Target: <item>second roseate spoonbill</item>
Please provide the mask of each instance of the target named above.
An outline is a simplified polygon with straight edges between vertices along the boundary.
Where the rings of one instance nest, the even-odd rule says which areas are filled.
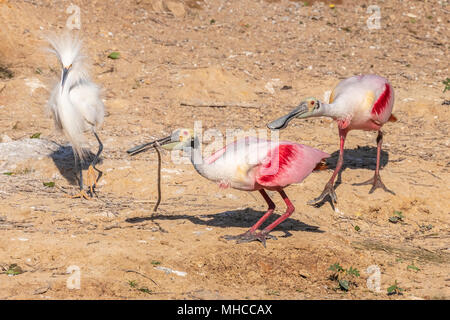
[[[377,75],[358,75],[346,79],[340,82],[332,92],[328,103],[321,102],[315,98],[308,98],[288,114],[268,124],[268,127],[273,130],[285,128],[292,119],[297,118],[301,119],[305,118],[325,116],[330,117],[337,121],[340,139],[340,149],[339,158],[334,172],[320,196],[308,202],[308,204],[316,204],[322,202],[328,194],[335,204],[337,200],[334,188],[334,181],[343,164],[344,145],[347,134],[350,130],[359,130],[378,131],[377,142],[377,159],[375,173],[373,178],[365,182],[353,185],[361,185],[372,184],[372,187],[368,193],[372,193],[375,189],[380,188],[390,193],[395,194],[392,190],[387,189],[381,180],[379,172],[381,150],[383,134],[381,128],[387,121],[397,121],[396,117],[392,113],[394,102],[394,92],[393,88],[385,78]]]
[[[245,191],[259,191],[268,205],[268,211],[261,217],[259,221],[243,234],[235,236],[224,236],[228,240],[237,240],[238,243],[259,240],[265,246],[267,238],[275,238],[269,234],[274,228],[290,216],[296,210],[283,189],[290,184],[301,182],[326,158],[331,155],[308,146],[286,141],[275,141],[259,139],[255,137],[248,137],[242,138],[216,152],[207,158],[203,159],[198,139],[190,129],[178,129],[170,136],[156,141],[164,148],[170,150],[191,149],[191,162],[198,173],[207,179],[216,182],[220,188],[232,188]],[[256,232],[263,223],[274,211],[275,205],[265,190],[277,191],[281,196],[287,207],[286,212],[261,231]],[[135,154],[144,150],[156,142],[152,142],[132,148],[126,152]]]
[[[90,165],[87,172],[88,191],[92,197],[95,192],[95,187],[102,174],[100,170],[96,168],[96,164],[103,149],[103,145],[96,131],[102,125],[104,118],[104,105],[100,97],[100,90],[98,86],[91,81],[87,71],[83,55],[81,54],[82,44],[80,39],[73,37],[67,32],[58,37],[49,38],[51,47],[50,51],[56,55],[62,67],[61,80],[55,85],[48,102],[48,106],[53,116],[56,128],[62,131],[70,142],[74,151],[75,163],[75,167],[79,166],[79,184],[80,192],[72,198],[89,198],[83,187],[83,183],[82,164],[87,156],[86,150],[82,148],[85,141],[84,132],[91,132],[97,140],[99,145],[98,151]],[[99,173],[97,178],[94,169]]]

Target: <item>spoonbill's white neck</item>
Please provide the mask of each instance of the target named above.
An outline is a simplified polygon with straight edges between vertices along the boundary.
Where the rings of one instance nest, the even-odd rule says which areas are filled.
[[[191,155],[190,154],[190,158],[191,162],[198,173],[204,177],[207,178],[207,170],[209,165],[205,163],[201,150],[200,142],[197,136],[196,135],[192,141],[191,139],[191,145],[189,146]]]
[[[346,108],[342,108],[339,101],[338,100],[331,103],[328,103],[320,102],[321,106],[321,115],[327,117],[329,117],[335,119],[341,119],[347,117]]]

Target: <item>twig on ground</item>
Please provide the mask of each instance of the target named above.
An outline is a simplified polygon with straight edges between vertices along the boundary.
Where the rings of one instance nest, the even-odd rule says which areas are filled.
[[[159,287],[159,286],[154,280],[147,276],[146,275],[134,270],[122,270],[125,272],[131,273],[135,273],[140,275],[145,278],[150,280],[151,281],[156,285]]]
[[[159,142],[158,144],[157,140],[153,146],[158,156],[158,179],[157,184],[158,194],[158,198],[153,210],[153,212],[157,212],[158,207],[161,201],[161,161],[162,163],[161,154],[159,148]]]

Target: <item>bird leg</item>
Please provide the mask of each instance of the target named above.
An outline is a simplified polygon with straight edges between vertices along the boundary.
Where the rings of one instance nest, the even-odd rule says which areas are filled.
[[[89,192],[92,197],[93,195],[94,193],[95,195],[95,190],[96,184],[99,180],[103,174],[103,172],[95,167],[96,164],[103,149],[103,145],[95,131],[94,134],[99,144],[99,148],[97,153],[90,165],[87,172],[87,181],[89,188]],[[95,169],[99,174],[97,178],[94,171],[94,170]]]
[[[89,200],[90,198],[84,190],[83,183],[82,164],[82,160],[80,159],[77,160],[77,155],[75,155],[75,167],[79,167],[79,185],[80,191],[79,193],[69,197],[73,199],[74,198],[79,198]]]
[[[278,191],[285,202],[286,206],[287,206],[286,210],[284,214],[278,218],[268,226],[262,230],[259,234],[255,235],[256,240],[257,240],[261,241],[264,247],[266,247],[266,242],[265,240],[270,238],[275,239],[277,238],[268,234],[277,226],[289,217],[295,210],[295,208],[286,194],[283,190],[280,190]]]
[[[257,222],[257,223],[244,233],[236,236],[226,235],[223,238],[227,240],[237,240],[237,243],[246,242],[256,240],[255,238],[256,234],[256,230],[261,226],[274,211],[275,207],[275,205],[268,195],[264,189],[260,189],[262,190],[259,190],[261,194],[266,201],[268,205],[268,210]],[[265,239],[264,242],[265,244]]]
[[[265,228],[259,233],[255,233],[256,228],[260,226],[263,221],[266,220],[269,215],[267,213],[248,231],[242,235],[237,241],[237,243],[249,242],[257,240],[261,242],[265,248],[266,246],[266,239],[277,239],[276,237],[269,234],[273,229],[286,219],[294,212],[295,208],[284,191],[279,189],[278,193],[279,192],[285,202],[287,206],[286,212]],[[253,232],[250,231],[254,228]],[[257,227],[254,229],[255,225]]]
[[[311,205],[315,205],[323,201],[326,196],[330,196],[333,203],[337,203],[337,197],[334,188],[334,181],[342,167],[344,159],[344,147],[347,131],[339,128],[340,143],[340,147],[339,158],[335,169],[332,176],[326,185],[323,191],[320,196],[314,199],[307,202],[307,204]]]
[[[370,189],[369,194],[373,193],[377,188],[381,188],[385,191],[395,195],[395,193],[387,188],[381,180],[379,172],[381,154],[381,150],[383,134],[381,131],[378,131],[378,135],[376,140],[377,142],[377,159],[375,172],[374,177],[366,181],[361,183],[356,183],[352,185],[356,186],[367,185],[372,184],[372,188]]]

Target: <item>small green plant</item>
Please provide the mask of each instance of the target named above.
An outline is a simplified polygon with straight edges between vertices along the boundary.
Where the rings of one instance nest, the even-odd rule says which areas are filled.
[[[346,271],[347,274],[352,276],[359,277],[360,275],[359,271],[355,268],[351,267],[347,270]]]
[[[335,263],[330,266],[328,270],[333,272],[329,279],[337,282],[338,287],[336,288],[346,292],[352,287],[356,287],[357,285],[354,279],[360,276],[359,271],[355,268],[351,267],[345,270],[339,263]]]
[[[345,271],[342,267],[342,266],[339,265],[339,263],[334,263],[334,264],[330,266],[328,270],[332,271],[336,273],[342,272]]]
[[[149,289],[146,287],[139,287],[137,282],[134,280],[129,280],[128,283],[128,285],[132,288],[144,293],[149,294],[153,294],[153,291]]]
[[[108,58],[113,59],[119,59],[120,57],[120,53],[115,51],[113,52],[111,52],[108,56]]]
[[[210,22],[211,26],[213,24],[215,24],[216,20],[215,19],[211,19]]]
[[[403,215],[401,211],[394,211],[394,215],[389,218],[389,222],[394,223],[396,223],[400,221],[403,221],[404,216]]]
[[[6,269],[4,273],[10,276],[13,276],[18,275],[24,273],[24,272],[21,267],[16,264],[13,264],[9,265],[7,269]]]
[[[394,284],[387,288],[387,294],[390,295],[395,295],[393,294],[401,295],[404,290],[398,286],[397,280],[395,280]]]
[[[161,262],[156,260],[152,260],[151,263],[153,265],[160,265],[161,263]]]
[[[355,231],[359,232],[361,230],[359,226],[357,225],[354,227]]]
[[[29,137],[32,139],[39,139],[41,135],[41,133],[35,133]]]
[[[275,290],[268,290],[267,293],[267,295],[278,296],[280,296],[280,292]]]
[[[146,287],[141,287],[143,288],[138,288],[139,291],[145,293],[149,294],[153,294],[153,291],[149,289]]]
[[[55,187],[55,182],[43,182],[43,185],[46,187]]]
[[[420,271],[420,267],[419,269],[418,267],[413,264],[415,263],[411,263],[411,264],[407,266],[407,270],[412,270],[417,272]]]
[[[11,176],[15,173],[11,172],[4,172],[3,174],[9,176]]]
[[[447,79],[443,81],[444,86],[445,84],[444,91],[443,90],[444,94],[447,90],[450,91],[450,78],[445,78]]]

